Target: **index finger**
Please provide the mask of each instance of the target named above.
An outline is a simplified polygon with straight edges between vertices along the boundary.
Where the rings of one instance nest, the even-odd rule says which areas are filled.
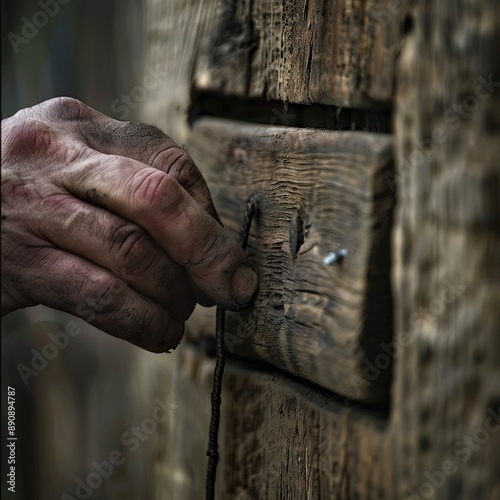
[[[54,99],[42,104],[50,119],[75,124],[74,131],[84,139],[88,146],[101,153],[128,157],[172,175],[191,196],[211,215],[220,222],[207,185],[201,173],[189,155],[172,139],[157,127],[146,123],[115,120],[74,99],[61,97]]]
[[[119,215],[143,227],[170,255],[175,261],[185,267],[198,288],[213,301],[228,309],[239,309],[249,303],[255,295],[258,283],[257,273],[250,267],[246,254],[223,227],[198,204],[177,181],[173,176],[128,158],[94,152],[76,164],[71,172],[69,182],[65,182],[65,188],[77,196],[107,208]]]

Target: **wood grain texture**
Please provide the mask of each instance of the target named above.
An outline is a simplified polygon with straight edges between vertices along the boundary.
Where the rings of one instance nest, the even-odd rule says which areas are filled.
[[[196,60],[194,82],[197,89],[253,98],[260,97],[304,104],[319,103],[347,107],[360,107],[367,108],[390,104],[392,100],[395,62],[404,19],[404,3],[390,0],[341,0],[300,0],[296,1],[276,0],[211,0],[206,11],[206,31]]]
[[[207,8],[206,2],[198,0],[148,0],[144,5],[144,20],[146,28],[145,61],[144,75],[154,75],[154,84],[149,78],[146,97],[140,104],[140,118],[145,121],[156,124],[181,145],[185,143],[189,132],[187,115],[190,102],[190,94],[193,63],[202,31],[202,23],[208,16],[204,13]]]
[[[460,500],[500,499],[500,246],[500,42],[500,4],[489,0],[467,1],[459,3],[424,0],[417,4],[412,21],[414,27],[402,52],[396,118],[398,175],[394,180],[398,187],[400,208],[394,242],[398,330],[396,340],[402,347],[395,371],[395,407],[393,422],[397,445],[395,452],[398,457],[396,475],[400,479],[399,498],[432,498]]]
[[[239,233],[248,196],[257,195],[259,207],[251,231],[248,253],[260,271],[261,284],[254,308],[239,314],[228,314],[226,341],[226,350],[231,353],[260,359],[350,398],[367,401],[384,401],[389,395],[390,368],[386,366],[372,375],[369,368],[392,337],[392,306],[389,275],[390,261],[390,232],[392,220],[393,197],[382,174],[392,164],[391,136],[356,132],[335,132],[279,127],[264,127],[215,119],[203,119],[198,122],[188,143],[188,150],[206,177],[220,215],[225,224],[235,235]],[[322,262],[327,253],[346,247],[350,255],[339,264],[328,266]]]
[[[391,460],[387,453],[386,422],[384,418],[364,411],[355,405],[345,404],[323,392],[317,392],[278,375],[258,373],[230,367],[225,382],[226,419],[225,443],[224,491],[222,498],[255,499],[280,499],[284,500],[325,498],[335,500],[350,498],[391,498]]]
[[[216,499],[277,499],[286,500],[327,498],[333,500],[356,498],[360,500],[393,498],[392,462],[387,437],[387,421],[384,415],[366,411],[357,406],[322,391],[290,381],[281,375],[271,372],[258,372],[230,362],[226,368],[222,397],[222,415],[220,441],[221,462],[218,469]],[[187,344],[165,363],[161,377],[168,382],[164,388],[176,403],[176,409],[167,423],[161,425],[158,444],[161,451],[155,465],[155,499],[203,498],[204,476],[207,458],[205,454],[209,421],[210,381],[214,362]]]

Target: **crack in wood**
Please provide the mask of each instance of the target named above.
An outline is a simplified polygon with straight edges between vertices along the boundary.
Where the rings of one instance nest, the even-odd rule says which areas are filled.
[[[306,105],[274,100],[258,99],[249,99],[241,97],[211,93],[193,91],[191,103],[188,111],[189,123],[192,128],[198,119],[204,116],[211,116],[257,124],[324,129],[331,130],[362,131],[388,133],[392,132],[392,109],[384,109],[342,108],[334,106],[315,104]]]

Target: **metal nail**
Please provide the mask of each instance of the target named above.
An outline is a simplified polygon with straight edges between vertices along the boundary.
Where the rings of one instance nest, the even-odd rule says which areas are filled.
[[[330,265],[336,262],[338,262],[348,255],[348,250],[345,248],[343,248],[338,251],[329,253],[324,259],[323,262],[326,265]]]

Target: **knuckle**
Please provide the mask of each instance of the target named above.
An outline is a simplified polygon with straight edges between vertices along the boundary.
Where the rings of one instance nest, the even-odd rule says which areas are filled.
[[[192,158],[186,153],[183,150],[181,155],[172,166],[173,171],[176,173],[178,172],[181,178],[185,177],[187,181],[188,180],[196,180],[201,177],[201,173],[196,166]]]
[[[20,120],[16,119],[2,131],[2,156],[9,161],[15,161],[28,156],[33,156],[37,158],[44,156],[56,149],[53,147],[55,140],[54,133],[49,126],[41,122],[30,119],[24,119]]]
[[[163,165],[163,171],[164,171],[176,179],[178,183],[182,185],[185,190],[191,191],[198,188],[204,187],[205,183],[202,174],[195,164],[193,160],[185,151],[178,147],[174,147],[164,151],[158,155],[153,163]]]
[[[79,200],[65,193],[56,193],[48,196],[44,199],[44,205],[53,213],[59,213],[64,215],[64,222],[62,222],[62,228],[66,234],[72,235],[81,233],[82,229],[89,225],[94,227],[97,223],[95,212],[80,203]]]
[[[172,144],[164,145],[160,151],[156,151],[150,164],[177,178],[179,176],[184,172],[184,175],[188,174],[190,169],[194,168],[194,163],[192,159],[185,151],[172,141]]]
[[[177,210],[182,194],[178,183],[173,177],[158,170],[152,170],[140,179],[139,184],[134,191],[135,196],[139,204],[139,210],[143,212],[153,212],[160,211],[169,214]]]
[[[191,198],[202,207],[211,215],[218,218],[213,202],[210,190],[204,177],[189,154],[182,149],[175,145],[174,147],[169,147],[159,152],[148,161],[148,164],[173,177],[183,190],[188,192]]]
[[[180,158],[178,159],[174,165],[174,174],[178,179],[179,183],[184,186],[185,189],[191,191],[204,187],[205,183],[202,175],[192,159],[192,158],[185,154]]]
[[[212,201],[210,191],[202,174],[191,157],[183,150],[176,146],[163,151],[158,154],[152,163],[153,166],[161,169],[176,179],[177,182],[187,191],[194,200],[206,209],[211,209]]]
[[[128,222],[119,222],[111,231],[110,239],[112,247],[111,249],[117,271],[122,273],[132,280],[134,274],[147,267],[154,254],[151,250],[151,242],[146,232],[140,227]]]
[[[78,121],[92,117],[96,113],[93,109],[76,99],[69,97],[58,97],[49,100],[41,104],[42,113],[50,119],[62,121]]]
[[[111,275],[95,273],[84,278],[77,296],[78,305],[85,305],[93,308],[96,312],[105,313],[119,308],[120,288],[118,284],[118,280]]]

